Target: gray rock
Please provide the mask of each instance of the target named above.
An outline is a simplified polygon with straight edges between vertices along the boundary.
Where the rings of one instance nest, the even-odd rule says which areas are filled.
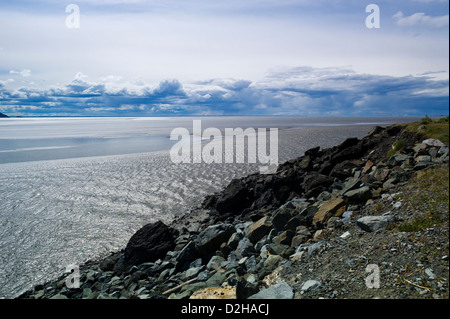
[[[449,151],[449,147],[447,146],[441,146],[438,152],[439,157],[440,156],[444,156],[448,155]]]
[[[362,229],[368,232],[372,232],[385,227],[389,224],[397,221],[397,219],[393,216],[385,215],[387,216],[366,216],[362,217],[357,220],[357,225]]]
[[[308,280],[302,285],[301,290],[303,292],[307,292],[315,289],[319,287],[322,284],[319,281],[315,280]]]
[[[234,232],[230,237],[227,243],[227,245],[233,249],[233,250],[236,249],[241,239],[244,238],[244,234],[241,232]]]
[[[342,216],[342,221],[344,225],[346,225],[350,223],[351,221],[351,217],[353,213],[353,211],[345,211]]]
[[[245,266],[247,270],[248,273],[255,273],[259,270],[260,266],[260,265],[257,260],[255,256],[250,256],[245,262]]]
[[[197,243],[198,247],[198,253],[203,256],[215,251],[217,249],[218,249],[221,243],[226,242],[235,231],[234,226],[230,224],[220,224],[216,225],[210,226],[203,231],[198,235]]]
[[[185,280],[189,280],[198,276],[199,273],[204,270],[204,266],[200,266],[202,267],[194,267],[189,269],[185,271],[184,277]]]
[[[367,186],[363,186],[363,187],[353,190],[348,191],[342,195],[345,197],[351,202],[364,202],[371,198],[372,194],[371,189]]]
[[[197,278],[198,278],[197,280],[201,282],[204,281],[208,280],[212,275],[210,271],[206,270],[204,271],[203,271],[199,273]]]
[[[430,138],[431,139],[427,139],[422,142],[424,144],[428,146],[436,146],[440,147],[445,146],[445,144],[439,140],[438,139],[434,139]]]
[[[208,270],[216,270],[220,269],[220,264],[226,260],[224,258],[220,256],[214,255],[210,260],[206,266]]]
[[[251,254],[255,252],[254,246],[253,245],[250,240],[246,237],[245,237],[241,239],[235,251],[243,257],[249,256]]]
[[[280,282],[280,283],[273,285],[266,289],[264,289],[255,294],[250,296],[248,299],[293,299],[294,295],[294,291],[292,287],[285,282]]]

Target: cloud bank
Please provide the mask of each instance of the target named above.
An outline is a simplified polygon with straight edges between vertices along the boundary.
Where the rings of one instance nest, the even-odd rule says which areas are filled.
[[[69,82],[63,85],[46,89],[34,89],[28,88],[10,89],[6,81],[0,83],[0,112],[14,116],[174,116],[245,115],[262,116],[266,115],[293,116],[401,116],[444,115],[448,114],[449,94],[449,80],[437,80],[433,77],[436,72],[426,74],[397,77],[388,75],[375,75],[358,73],[351,69],[338,67],[332,68],[297,67],[272,70],[260,81],[251,81],[243,79],[210,79],[201,81],[181,83],[178,79],[165,79],[156,84],[149,84],[141,81],[127,82],[121,77],[116,75],[105,76],[95,80],[90,80],[89,76],[79,73]]]

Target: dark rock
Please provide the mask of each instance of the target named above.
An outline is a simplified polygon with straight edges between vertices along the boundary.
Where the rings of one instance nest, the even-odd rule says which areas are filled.
[[[233,213],[239,213],[250,206],[253,201],[251,198],[252,197],[250,193],[243,180],[235,179],[230,182],[230,183],[225,189],[219,196],[216,201],[215,209],[220,213],[224,213],[228,212]],[[212,200],[209,201],[212,202]]]
[[[235,231],[234,225],[229,224],[220,224],[216,225],[210,226],[203,231],[199,234],[197,241],[199,255],[204,256],[217,250],[223,242],[226,242]]]
[[[259,291],[258,287],[256,283],[251,283],[246,280],[242,277],[240,277],[237,282],[236,287],[236,299],[246,299],[250,296],[255,294]]]
[[[348,202],[356,203],[360,203],[365,202],[372,197],[372,193],[371,189],[367,186],[363,186],[363,187],[353,190],[348,191],[342,195],[348,200]]]
[[[309,198],[310,197],[315,197],[321,193],[321,192],[326,190],[333,184],[334,180],[334,178],[326,175],[315,173],[309,173],[304,179],[302,186],[306,194],[305,197]]]
[[[256,243],[266,235],[269,233],[272,228],[272,223],[268,217],[267,216],[262,218],[250,226],[248,230],[247,235],[250,240],[252,243]]]
[[[146,262],[155,261],[159,259],[163,259],[168,251],[174,248],[175,242],[170,228],[159,220],[158,222],[146,225],[137,231],[130,239],[124,251],[124,260],[127,265],[137,265]]]
[[[120,254],[118,253],[114,253],[108,257],[104,259],[100,262],[100,267],[102,271],[111,271],[113,270],[115,265],[118,261],[120,257]]]
[[[353,161],[348,160],[341,163],[336,164],[330,173],[330,176],[338,178],[342,180],[343,180],[349,177],[353,176],[354,171],[361,168],[361,167],[360,163],[355,163],[357,162]]]
[[[187,261],[191,261],[197,258],[198,256],[198,246],[196,242],[195,241],[191,241],[181,250],[176,259],[178,263],[183,263]]]
[[[272,223],[275,230],[280,231],[284,229],[287,222],[291,219],[295,212],[295,209],[283,207],[280,207],[274,214],[273,216]]]

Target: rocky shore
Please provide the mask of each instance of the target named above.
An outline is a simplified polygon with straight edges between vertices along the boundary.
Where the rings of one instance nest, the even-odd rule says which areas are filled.
[[[448,176],[449,148],[439,140],[426,138],[419,133],[406,131],[402,126],[394,125],[386,128],[376,127],[363,139],[350,138],[338,146],[323,150],[318,147],[307,151],[303,156],[280,165],[276,173],[268,175],[255,174],[233,181],[221,192],[208,196],[203,203],[169,225],[159,222],[145,225],[131,237],[125,249],[99,261],[92,261],[80,266],[79,287],[68,286],[68,272],[54,281],[38,286],[18,298],[45,299],[212,299],[270,299],[413,298],[449,299],[448,181],[445,200],[439,202],[431,187],[421,191],[418,179],[425,178],[431,170]],[[424,195],[433,199],[433,211],[414,200]],[[431,223],[412,227],[421,218]]]

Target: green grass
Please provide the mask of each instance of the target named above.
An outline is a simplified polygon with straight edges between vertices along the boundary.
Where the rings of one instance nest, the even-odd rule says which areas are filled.
[[[423,213],[414,219],[414,220],[397,225],[397,230],[407,232],[414,232],[423,230],[427,228],[441,226],[448,222],[449,198],[449,165],[442,165],[437,167],[423,171],[418,173],[417,177],[413,178],[410,182],[415,189],[415,196],[409,196],[403,199],[411,204],[410,205]]]
[[[434,121],[428,117],[423,118],[420,122],[416,122],[405,124],[407,131],[414,132],[418,132],[427,138],[431,138],[438,139],[444,143],[448,145],[449,143],[449,116]],[[419,132],[418,128],[423,125],[425,128]]]
[[[393,144],[393,145],[392,149],[388,152],[387,157],[393,156],[394,155],[398,152],[401,152],[404,148],[406,143],[405,140],[401,139],[397,141]]]

